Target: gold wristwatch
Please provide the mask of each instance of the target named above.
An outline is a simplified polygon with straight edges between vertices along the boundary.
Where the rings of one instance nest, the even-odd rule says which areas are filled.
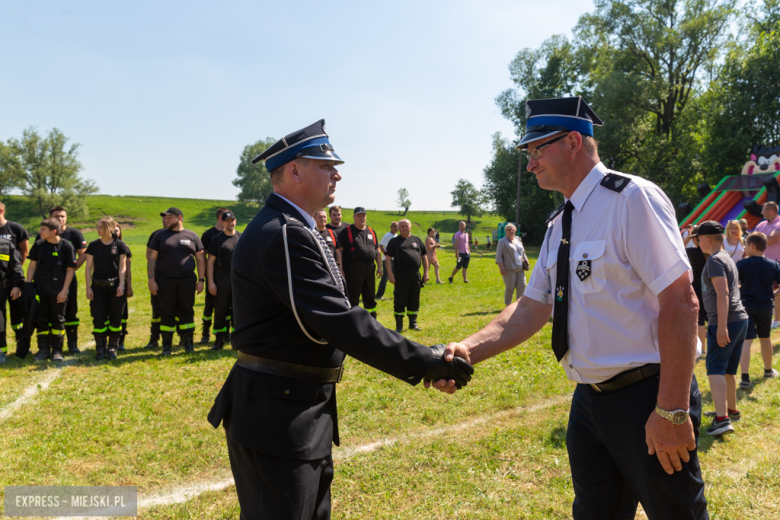
[[[655,410],[656,413],[663,418],[666,419],[676,425],[680,425],[684,423],[688,420],[689,415],[689,411],[680,409],[676,410],[668,411],[663,409],[656,405]]]

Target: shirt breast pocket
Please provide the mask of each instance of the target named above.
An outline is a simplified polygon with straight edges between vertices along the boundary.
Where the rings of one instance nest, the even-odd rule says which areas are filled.
[[[606,240],[598,240],[580,243],[576,246],[575,251],[570,263],[570,266],[573,271],[572,278],[575,289],[579,292],[585,294],[598,292],[602,290],[606,282],[606,273],[605,258]]]

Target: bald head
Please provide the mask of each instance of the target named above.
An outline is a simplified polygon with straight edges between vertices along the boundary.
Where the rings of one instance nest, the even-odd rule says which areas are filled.
[[[403,219],[398,222],[399,232],[402,237],[407,238],[411,235],[411,221],[407,219]]]

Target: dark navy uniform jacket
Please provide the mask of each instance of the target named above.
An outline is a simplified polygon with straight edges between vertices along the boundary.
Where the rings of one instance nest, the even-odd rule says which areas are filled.
[[[430,348],[411,341],[383,326],[360,307],[349,308],[348,302],[331,275],[316,239],[304,224],[305,220],[296,209],[279,196],[271,194],[263,208],[247,227],[235,249],[232,262],[232,284],[235,331],[232,336],[232,347],[247,354],[310,366],[330,368],[339,367],[347,354],[414,386],[421,381],[432,360]],[[300,380],[259,373],[234,365],[209,414],[209,421],[216,428],[222,420],[230,440],[243,446],[272,455],[305,460],[319,459],[330,455],[332,443],[339,444],[335,384]],[[309,335],[328,344],[319,344],[308,338],[298,325],[292,310],[289,292],[283,230],[285,223],[290,257],[294,300],[298,314]]]

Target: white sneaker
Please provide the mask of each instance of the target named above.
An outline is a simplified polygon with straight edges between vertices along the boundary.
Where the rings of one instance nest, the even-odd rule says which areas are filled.
[[[780,374],[777,370],[773,368],[769,373],[765,372],[764,374],[764,378],[777,378]]]
[[[775,319],[772,323],[771,327],[772,329],[776,329],[776,328],[780,327],[780,321],[776,320]]]

